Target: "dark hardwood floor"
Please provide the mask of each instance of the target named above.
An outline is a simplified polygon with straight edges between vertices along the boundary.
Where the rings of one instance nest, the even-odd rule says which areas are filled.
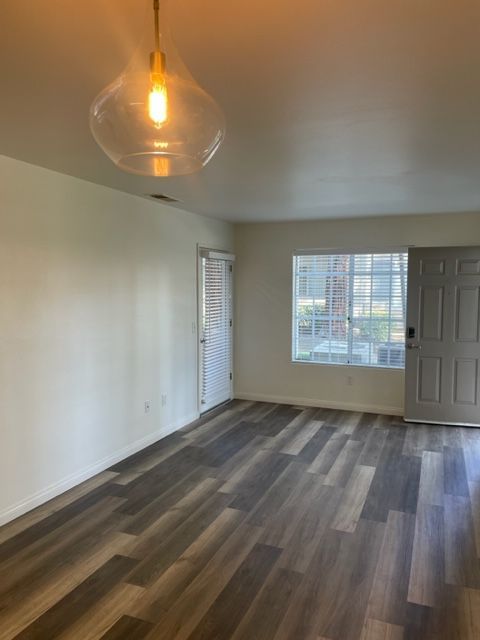
[[[49,503],[0,529],[0,639],[143,640],[471,640],[480,638],[480,430],[404,424],[400,418],[236,401],[161,441]]]

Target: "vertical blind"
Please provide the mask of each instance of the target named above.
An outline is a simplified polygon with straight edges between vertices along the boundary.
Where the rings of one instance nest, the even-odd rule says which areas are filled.
[[[220,259],[214,259],[202,257],[202,307],[201,312],[202,316],[201,383],[201,397],[202,411],[205,411],[231,398],[232,344],[232,267],[230,262]]]
[[[405,334],[408,254],[404,252],[392,253],[295,255],[294,262],[293,358],[297,361],[403,368],[405,361]]]

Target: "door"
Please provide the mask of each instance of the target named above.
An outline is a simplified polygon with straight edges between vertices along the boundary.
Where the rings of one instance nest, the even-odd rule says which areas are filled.
[[[459,247],[455,248],[413,249],[409,251],[409,263],[406,350],[406,381],[405,420],[411,421],[480,426],[480,398],[479,375],[480,347],[480,247]]]
[[[201,249],[199,260],[199,330],[200,398],[200,414],[205,412],[233,397],[233,377],[232,373],[233,355],[233,338],[232,295],[233,263],[234,257],[229,254]]]

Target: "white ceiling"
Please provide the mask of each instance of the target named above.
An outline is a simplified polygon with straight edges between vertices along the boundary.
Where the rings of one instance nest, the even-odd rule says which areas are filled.
[[[0,0],[0,153],[135,194],[159,192],[178,198],[186,210],[235,221],[310,219],[370,215],[480,210],[480,4],[479,0],[171,0],[171,25],[179,50],[198,81],[216,98],[226,114],[228,133],[223,147],[203,172],[187,177],[149,180],[120,172],[96,146],[88,130],[88,110],[92,98],[122,70],[141,34],[148,0]]]

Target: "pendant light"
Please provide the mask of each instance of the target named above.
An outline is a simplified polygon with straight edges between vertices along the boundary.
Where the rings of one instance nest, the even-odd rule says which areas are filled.
[[[90,127],[95,140],[111,160],[121,169],[134,174],[154,176],[171,176],[189,174],[202,169],[217,151],[225,135],[225,124],[223,115],[216,103],[194,80],[175,49],[168,30],[166,18],[167,7],[166,1],[153,0],[154,16],[154,25],[125,71],[98,95],[92,104],[90,112]]]

